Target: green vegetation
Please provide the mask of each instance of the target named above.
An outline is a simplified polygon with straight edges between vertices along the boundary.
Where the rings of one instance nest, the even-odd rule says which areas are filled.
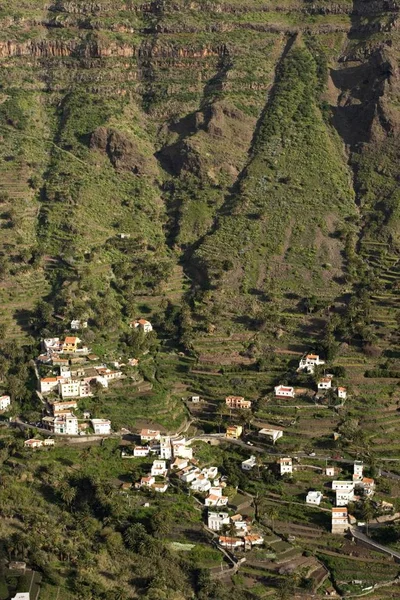
[[[0,335],[0,388],[11,396],[12,407],[1,416],[0,455],[0,599],[6,600],[18,588],[2,574],[2,559],[24,559],[43,576],[40,599],[57,600],[144,598],[150,600],[286,598],[313,590],[329,571],[320,593],[332,583],[344,593],[360,593],[359,579],[365,586],[395,578],[396,566],[377,559],[372,573],[368,557],[350,557],[345,542],[329,536],[331,495],[317,459],[288,479],[278,477],[273,453],[317,453],[329,460],[363,458],[367,475],[377,478],[377,499],[399,504],[396,481],[377,477],[399,453],[400,352],[399,101],[397,8],[391,4],[345,0],[314,2],[277,0],[259,1],[149,3],[109,0],[46,3],[32,0],[3,0],[0,9]],[[268,537],[267,547],[249,554],[244,568],[221,581],[212,578],[229,564],[204,531],[200,507],[177,480],[164,497],[118,489],[148,472],[148,462],[123,460],[116,440],[80,451],[67,445],[31,454],[22,447],[22,438],[5,425],[10,416],[35,423],[42,417],[34,363],[41,336],[67,336],[71,318],[84,318],[90,325],[78,334],[105,365],[137,359],[139,365],[125,368],[123,379],[79,402],[79,411],[111,419],[114,431],[154,426],[167,433],[185,429],[185,435],[223,432],[230,423],[243,425],[245,441],[262,448],[254,471],[246,475],[239,466],[252,447],[194,445],[200,463],[217,465],[228,479],[230,499],[238,506],[252,493],[256,518]],[[313,350],[323,357],[336,386],[347,386],[348,398],[342,403],[334,390],[319,399],[314,393],[323,368],[311,376],[296,371],[301,354]],[[229,411],[223,401],[231,393],[253,401],[250,411]],[[292,576],[281,570],[280,558],[314,559]],[[256,433],[265,426],[282,427],[284,435],[274,447]],[[391,524],[373,533],[383,543],[398,546],[397,526]],[[280,382],[298,389],[294,402],[274,398],[273,389]],[[325,489],[321,509],[304,507],[305,491]],[[129,327],[132,318],[149,318],[155,331],[146,335]],[[368,510],[357,504],[354,514],[369,521]],[[53,375],[54,368],[40,365],[40,375]],[[202,396],[198,405],[184,401],[193,394]],[[345,465],[338,477],[352,477]]]

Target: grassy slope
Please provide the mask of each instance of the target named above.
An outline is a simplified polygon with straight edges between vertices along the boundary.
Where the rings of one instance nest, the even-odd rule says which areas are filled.
[[[394,31],[345,36],[356,20],[346,13],[356,2],[336,2],[343,14],[309,14],[309,2],[271,0],[269,12],[257,2],[203,5],[164,5],[155,13],[120,9],[120,2],[99,1],[88,15],[82,1],[76,10],[46,11],[31,0],[18,5],[26,20],[24,28],[6,19],[15,9],[12,2],[2,2],[2,40],[77,43],[73,56],[11,57],[2,61],[0,191],[4,190],[2,251],[13,258],[0,284],[0,322],[9,324],[7,337],[26,341],[29,312],[38,298],[49,295],[66,317],[78,312],[106,322],[95,333],[94,350],[111,355],[119,350],[120,321],[139,312],[152,315],[162,331],[165,300],[179,306],[189,285],[180,268],[169,268],[179,261],[193,274],[192,249],[203,278],[212,290],[195,298],[199,330],[212,323],[207,333],[191,332],[191,341],[201,357],[197,364],[172,352],[167,344],[140,364],[154,388],[141,395],[139,386],[120,384],[93,405],[99,414],[130,426],[147,419],[175,429],[186,416],[180,397],[190,390],[211,401],[204,410],[202,426],[215,430],[215,412],[229,390],[254,400],[255,420],[285,427],[285,435],[277,445],[283,452],[315,447],[324,452],[372,452],[378,457],[398,455],[398,379],[364,378],[364,370],[386,365],[398,371],[396,320],[398,301],[398,148],[396,140],[399,98],[395,68],[380,103],[359,91],[383,76],[372,57],[374,49],[392,39],[391,61],[397,61],[398,38]],[[287,377],[298,355],[270,352],[269,325],[276,325],[273,344],[281,351],[314,348],[325,324],[326,314],[305,315],[298,300],[313,293],[343,310],[353,281],[344,280],[344,245],[338,234],[345,229],[356,232],[355,199],[360,205],[361,237],[356,249],[379,278],[381,286],[372,297],[371,320],[383,358],[367,357],[355,345],[340,353],[335,361],[348,369],[342,382],[350,387],[350,399],[340,412],[314,407],[310,400],[299,400],[299,410],[270,399],[271,386]],[[21,481],[15,479],[14,465],[7,466],[10,485],[2,489],[4,504],[14,503],[17,512],[29,516],[32,497],[39,498],[33,519],[41,553],[35,552],[39,567],[49,569],[44,598],[72,598],[64,587],[68,575],[75,577],[75,569],[54,551],[64,539],[45,515],[66,518],[76,546],[96,555],[98,535],[107,536],[99,519],[92,519],[92,534],[84,535],[75,517],[60,500],[44,495],[58,489],[58,473],[100,474],[105,479],[124,480],[131,466],[122,464],[114,448],[103,447],[85,462],[76,450],[61,449],[20,461]],[[81,564],[79,575],[94,585],[99,571],[106,596],[116,581],[131,594],[132,573],[118,568],[123,562],[140,574],[134,583],[140,595],[147,561],[127,552],[117,531],[112,528],[96,565]],[[388,116],[393,130],[388,137],[382,118],[372,119],[370,141],[352,142],[350,166],[356,166],[355,193],[340,138],[330,123],[337,107],[354,103]],[[113,166],[105,151],[91,147],[92,133],[100,127],[121,132],[132,144],[144,175]],[[321,97],[331,100],[324,75],[327,66],[337,71],[355,66],[338,59],[351,54],[368,69],[340,88],[330,107],[320,103]],[[364,432],[360,440],[333,442],[332,432],[347,422]],[[186,520],[200,517],[177,495],[155,501],[174,504]],[[337,578],[352,578],[350,560],[331,561],[330,569]],[[113,500],[119,520],[132,518],[126,497],[115,493]],[[251,344],[265,361],[260,371],[253,368],[254,357],[239,356]],[[299,29],[311,31],[288,49],[286,33]],[[113,57],[89,56],[96,43],[115,52]],[[116,49],[142,47],[140,57],[116,56]],[[390,14],[361,19],[371,27],[390,18]],[[1,532],[3,539],[20,526],[6,521]],[[308,514],[299,506],[289,514],[308,522]],[[304,485],[283,492],[303,499]],[[41,19],[62,24],[60,28],[37,25]],[[190,593],[179,571],[182,596]],[[9,209],[14,208],[15,227],[9,227]],[[116,237],[121,232],[132,234],[126,243]],[[40,518],[49,529],[48,544]],[[382,497],[398,497],[397,488]],[[41,467],[53,468],[47,478]],[[31,254],[37,245],[40,261]],[[111,560],[117,550],[121,561]]]
[[[196,253],[201,265],[205,269],[209,283],[237,302],[238,283],[242,294],[238,297],[245,299],[248,291],[267,292],[273,287],[283,292],[293,292],[305,295],[312,289],[324,296],[333,296],[340,291],[333,278],[342,272],[340,244],[331,237],[343,224],[345,219],[355,214],[354,197],[339,140],[323,119],[318,105],[316,64],[307,49],[294,45],[278,67],[276,83],[261,119],[249,162],[242,175],[237,193],[228,200],[218,221],[216,231],[207,238]]]

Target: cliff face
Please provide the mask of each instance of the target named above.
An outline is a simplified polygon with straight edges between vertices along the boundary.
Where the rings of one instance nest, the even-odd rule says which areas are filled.
[[[333,299],[342,293],[346,267],[345,242],[338,232],[349,226],[361,242],[378,239],[398,252],[399,9],[395,0],[363,0],[267,2],[161,2],[24,2],[18,11],[2,6],[0,46],[1,84],[0,122],[2,141],[0,184],[4,198],[4,215],[13,207],[17,226],[7,226],[2,252],[13,256],[10,269],[21,281],[13,293],[23,309],[46,293],[57,295],[60,311],[74,308],[73,290],[81,309],[95,314],[99,307],[88,299],[109,289],[110,301],[126,311],[136,293],[161,287],[172,267],[171,246],[180,254],[195,282],[215,288],[215,300],[234,312],[259,311],[259,299],[277,280],[283,294],[295,286],[304,294],[308,289]],[[30,277],[46,282],[26,298],[24,280]],[[123,248],[115,241],[122,230],[136,242]],[[62,257],[68,257],[69,270],[47,269]],[[229,299],[232,287],[239,291],[244,304],[233,306]],[[128,269],[129,260],[141,265],[133,275]],[[3,292],[5,302],[9,297],[6,275]],[[38,262],[27,256],[33,251],[43,258]]]

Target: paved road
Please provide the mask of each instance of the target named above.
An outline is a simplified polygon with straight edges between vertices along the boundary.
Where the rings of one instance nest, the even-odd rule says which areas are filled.
[[[240,439],[226,438],[224,433],[216,434],[201,434],[189,439],[188,441],[202,440],[207,441],[214,439],[243,447],[250,451],[260,452],[273,455],[277,457],[284,457],[289,455],[301,458],[311,458],[317,461],[327,461],[331,463],[348,464],[353,465],[355,458],[332,458],[331,454],[317,454],[311,457],[309,453],[301,451],[293,451],[290,453],[282,453],[272,446],[258,446],[253,444],[251,445]],[[396,462],[400,462],[400,458],[384,457],[379,457],[379,461]],[[382,475],[400,480],[400,475],[393,474],[389,471],[382,471]]]
[[[389,471],[381,470],[381,475],[394,480],[400,480],[400,475],[398,475]]]
[[[352,526],[350,529],[353,536],[357,539],[369,545],[375,549],[396,558],[400,561],[400,552],[396,551],[389,547],[383,545],[376,542],[356,528]]]

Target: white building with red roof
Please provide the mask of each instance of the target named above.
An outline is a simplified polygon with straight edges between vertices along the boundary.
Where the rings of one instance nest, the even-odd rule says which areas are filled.
[[[294,388],[289,386],[279,385],[274,388],[275,393],[275,397],[280,398],[293,398],[295,397],[295,393]]]
[[[141,318],[130,323],[130,327],[136,329],[140,328],[141,329],[146,333],[153,331],[153,328],[151,324],[148,320]]]
[[[140,433],[140,438],[142,443],[145,442],[156,441],[160,440],[161,435],[159,430],[142,429]]]
[[[325,361],[320,359],[319,355],[313,354],[307,354],[300,359],[298,371],[306,370],[306,371],[311,374],[315,372],[315,367],[325,364]]]
[[[332,508],[332,512],[331,529],[332,534],[341,534],[345,533],[348,528],[348,511],[347,507],[340,507],[336,508]]]

